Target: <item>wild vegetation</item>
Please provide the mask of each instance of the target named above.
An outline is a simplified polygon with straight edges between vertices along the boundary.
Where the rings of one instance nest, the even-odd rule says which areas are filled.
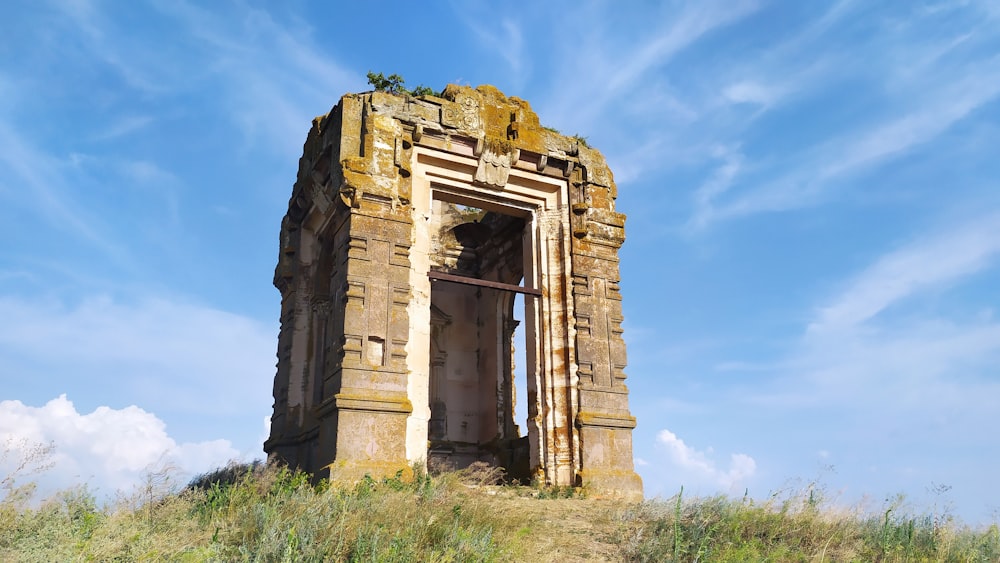
[[[996,525],[975,529],[963,526],[946,515],[909,515],[897,503],[872,516],[827,507],[815,490],[763,503],[748,499],[676,497],[633,504],[587,498],[574,488],[498,486],[499,472],[483,467],[431,476],[417,470],[415,478],[366,479],[354,484],[311,483],[306,475],[259,463],[230,466],[199,477],[182,489],[171,487],[164,471],[150,475],[134,493],[103,504],[84,486],[62,492],[42,501],[32,501],[31,485],[16,485],[13,478],[4,479],[0,507],[0,560],[5,561],[498,561],[597,560],[662,561],[1000,561],[1000,532]]]
[[[429,95],[434,96],[440,94],[431,88],[423,85],[419,85],[409,90],[405,85],[405,80],[401,75],[395,74],[391,74],[387,77],[382,73],[375,73],[370,70],[367,74],[368,84],[372,86],[374,90],[396,94],[408,94],[412,96],[422,96]]]

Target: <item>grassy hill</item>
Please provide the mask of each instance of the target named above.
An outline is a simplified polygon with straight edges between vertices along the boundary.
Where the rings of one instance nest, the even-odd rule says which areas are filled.
[[[178,493],[153,474],[137,492],[101,507],[85,487],[66,491],[40,503],[31,501],[31,487],[7,485],[0,503],[0,561],[585,561],[1000,561],[1000,530],[995,526],[971,530],[942,515],[906,515],[892,510],[870,517],[828,508],[814,493],[764,503],[721,497],[628,503],[588,498],[576,490],[495,485],[497,472],[481,468],[406,481],[399,478],[363,481],[352,485],[310,484],[305,476],[274,467],[234,466],[201,477]]]

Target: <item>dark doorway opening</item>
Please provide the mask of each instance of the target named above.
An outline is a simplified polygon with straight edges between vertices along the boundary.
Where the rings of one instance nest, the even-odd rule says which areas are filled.
[[[526,403],[526,381],[524,360],[514,358],[525,358],[524,300],[533,298],[536,291],[518,286],[524,278],[525,232],[527,223],[523,218],[451,202],[434,200],[432,204],[431,261],[430,416],[428,427],[428,467],[432,470],[460,469],[480,461],[504,469],[507,479],[529,481],[529,447],[524,424],[515,414],[519,403]]]

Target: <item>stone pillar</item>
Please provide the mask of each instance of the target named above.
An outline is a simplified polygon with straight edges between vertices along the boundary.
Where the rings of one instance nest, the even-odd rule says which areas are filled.
[[[624,241],[624,215],[614,211],[615,187],[608,170],[598,162],[593,150],[580,147],[582,168],[576,172],[571,192],[573,233],[573,292],[576,326],[576,348],[579,378],[579,409],[576,416],[582,454],[580,481],[595,491],[612,491],[631,498],[641,498],[642,484],[634,470],[631,435],[637,421],[629,412],[624,369],[627,363],[622,328],[623,319],[619,284],[618,251]]]
[[[331,474],[348,478],[360,477],[366,474],[382,475],[408,469],[406,442],[407,419],[413,410],[407,388],[406,346],[409,333],[410,272],[409,251],[412,240],[412,218],[403,201],[409,201],[408,173],[400,165],[399,124],[388,116],[372,112],[369,106],[361,106],[361,155],[343,160],[343,180],[339,193],[350,214],[344,225],[346,249],[342,249],[341,264],[345,274],[340,298],[343,311],[343,332],[335,336],[342,342],[339,371],[320,410],[320,442],[335,443]]]

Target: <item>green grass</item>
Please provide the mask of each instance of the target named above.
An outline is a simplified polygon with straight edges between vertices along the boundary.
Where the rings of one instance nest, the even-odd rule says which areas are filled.
[[[307,476],[274,467],[261,467],[245,472],[232,480],[150,497],[145,490],[101,508],[85,488],[62,493],[34,507],[23,496],[0,502],[0,561],[112,560],[243,561],[502,561],[517,556],[513,541],[518,526],[505,515],[495,514],[485,497],[479,498],[458,482],[458,476],[432,478],[422,475],[410,483],[397,478],[377,480],[367,479],[349,486],[311,485]]]
[[[606,559],[646,561],[1000,561],[1000,532],[996,526],[976,529],[963,526],[946,515],[909,515],[895,502],[874,515],[828,507],[814,491],[761,503],[749,499],[676,497],[633,504],[588,498],[574,490],[490,485],[495,476],[467,471],[431,477],[418,471],[415,480],[367,478],[355,484],[310,483],[307,476],[276,467],[259,465],[232,466],[201,477],[180,491],[156,474],[134,493],[102,506],[85,486],[62,492],[42,502],[33,501],[30,487],[14,487],[11,480],[0,492],[0,561],[484,561]]]

